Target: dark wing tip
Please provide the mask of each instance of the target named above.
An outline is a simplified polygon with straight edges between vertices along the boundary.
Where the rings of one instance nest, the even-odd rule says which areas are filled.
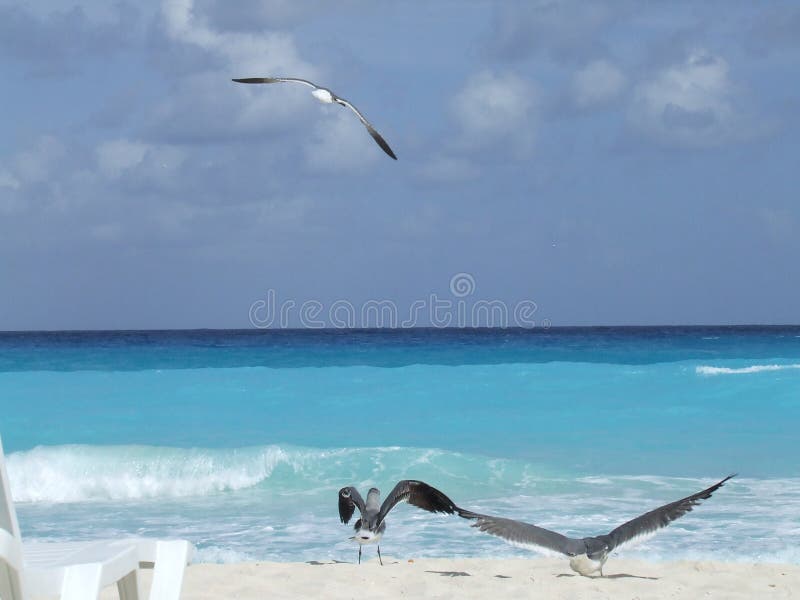
[[[267,78],[235,78],[231,80],[239,83],[253,84],[270,83],[275,83],[280,81],[278,79],[266,77]]]
[[[737,472],[733,474],[729,475],[717,483],[694,495],[693,497],[698,501],[702,499],[706,499],[710,497],[713,493],[723,486],[727,481],[738,475]]]
[[[713,485],[696,493],[643,514],[621,525],[608,534],[611,539],[612,547],[616,547],[644,534],[652,533],[670,524],[690,512],[704,500],[708,499],[729,480],[738,474],[731,474]]]
[[[338,498],[339,496],[338,503],[339,514],[341,522],[347,524],[351,518],[355,510],[355,504],[352,498],[350,487],[344,487],[339,491]]]
[[[416,480],[407,480],[408,490],[408,502],[413,505],[431,512],[440,512],[450,514],[456,513],[459,509],[444,493],[424,482]]]
[[[367,128],[370,134],[377,143],[384,151],[388,155],[393,159],[397,161],[397,157],[388,144],[380,134],[371,126],[367,125]]]

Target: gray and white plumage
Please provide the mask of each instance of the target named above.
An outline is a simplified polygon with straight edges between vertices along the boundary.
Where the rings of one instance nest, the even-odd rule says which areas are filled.
[[[680,500],[667,504],[643,514],[621,525],[605,535],[580,538],[571,538],[550,530],[512,519],[484,515],[461,509],[457,510],[460,516],[476,521],[473,525],[482,531],[502,538],[512,543],[524,546],[536,546],[560,553],[570,557],[570,565],[573,570],[586,577],[598,571],[602,577],[602,569],[611,551],[637,538],[652,534],[689,512],[703,500],[707,499],[726,482],[736,475],[730,475],[717,483],[701,491]]]
[[[233,79],[234,82],[250,84],[289,83],[297,83],[308,86],[313,88],[312,95],[320,101],[327,104],[334,103],[344,106],[353,111],[379,146],[393,159],[397,160],[396,156],[388,144],[372,125],[356,107],[351,103],[343,98],[339,97],[330,90],[319,86],[310,81],[304,79],[287,77],[265,77],[261,78],[243,78]]]
[[[376,488],[370,488],[365,501],[355,487],[350,486],[342,488],[338,495],[339,520],[346,525],[351,519],[357,507],[361,516],[354,524],[355,535],[351,539],[359,544],[359,564],[361,557],[361,545],[369,543],[379,543],[386,529],[385,517],[398,503],[405,502],[430,512],[438,512],[452,514],[460,510],[444,493],[421,481],[413,480],[401,480],[395,486],[382,503],[380,503],[380,491]],[[381,563],[380,548],[378,544],[378,556]]]

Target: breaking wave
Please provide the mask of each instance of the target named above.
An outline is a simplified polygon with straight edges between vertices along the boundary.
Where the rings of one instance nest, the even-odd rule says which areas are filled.
[[[338,522],[335,494],[342,485],[379,486],[385,494],[398,479],[417,478],[434,484],[460,505],[479,512],[509,516],[576,536],[606,532],[636,515],[712,484],[716,479],[651,475],[579,475],[549,470],[528,462],[422,448],[392,447],[321,449],[274,445],[233,449],[69,445],[39,447],[6,456],[12,490],[26,539],[46,541],[138,535],[189,539],[197,545],[199,560],[217,562],[252,560],[353,560],[354,547],[347,537],[352,530]],[[799,478],[757,479],[741,476],[734,479],[689,516],[629,552],[632,557],[642,552],[651,560],[686,558],[797,562]],[[406,507],[392,512],[391,548],[399,556],[532,556],[527,552],[480,533],[450,515],[432,515]]]
[[[379,448],[321,449],[274,445],[231,449],[181,448],[128,445],[113,446],[66,445],[62,446],[41,446],[7,455],[7,463],[14,499],[18,502],[51,503],[134,500],[204,496],[254,488],[266,488],[278,494],[309,494],[350,483],[363,484],[394,482],[399,479],[427,477],[446,482],[460,490],[477,489],[479,484],[524,485],[539,474],[531,465],[520,461],[476,456],[434,449],[390,447]]]
[[[698,375],[705,375],[710,376],[728,374],[742,374],[800,369],[800,364],[770,364],[768,365],[753,365],[739,368],[721,367],[709,366],[705,365],[697,366],[695,370]]]

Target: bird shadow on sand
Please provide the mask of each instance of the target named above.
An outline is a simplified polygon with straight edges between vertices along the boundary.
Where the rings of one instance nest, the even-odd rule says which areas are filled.
[[[591,579],[625,579],[630,578],[648,580],[657,581],[661,578],[656,577],[640,576],[623,573],[609,575],[589,577]],[[577,575],[563,573],[555,576],[559,578],[566,577],[570,578],[579,576]]]
[[[306,564],[317,566],[323,566],[337,564],[360,564],[355,561],[342,561],[333,559],[327,562],[322,562],[314,560],[310,561],[306,561]],[[400,564],[400,561],[396,560],[392,560],[384,559],[383,565]],[[379,564],[378,560],[368,561],[364,560],[361,564],[367,565],[371,563]]]
[[[451,577],[455,577],[472,576],[468,573],[463,571],[442,571],[426,570],[425,572],[429,573],[438,574],[442,576]]]

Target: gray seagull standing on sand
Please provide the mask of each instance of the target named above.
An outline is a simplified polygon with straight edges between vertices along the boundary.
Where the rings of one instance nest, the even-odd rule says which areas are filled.
[[[396,156],[388,144],[356,107],[348,101],[338,96],[328,89],[319,86],[305,79],[285,77],[266,77],[262,78],[247,78],[233,79],[234,82],[252,84],[263,84],[288,82],[299,83],[313,88],[312,95],[320,101],[327,104],[336,103],[352,110],[366,128],[371,136],[384,151],[393,159],[397,160]]]
[[[399,502],[405,502],[428,511],[452,514],[460,509],[443,493],[422,481],[410,480],[400,480],[380,506],[380,491],[376,488],[370,488],[365,502],[356,487],[345,487],[340,490],[338,504],[341,522],[347,524],[357,507],[361,516],[354,524],[355,535],[349,538],[359,544],[358,561],[360,565],[363,544],[376,543],[379,560],[382,566],[379,543],[386,529],[385,517]]]
[[[635,539],[652,534],[690,511],[703,500],[707,499],[727,481],[736,475],[730,475],[709,488],[677,501],[667,504],[633,519],[619,526],[608,534],[594,537],[573,538],[530,524],[510,519],[484,515],[461,509],[457,509],[460,516],[477,521],[472,525],[487,533],[503,538],[512,543],[523,546],[537,546],[561,553],[570,557],[570,568],[584,577],[596,572],[603,576],[602,569],[610,552],[622,545]]]

